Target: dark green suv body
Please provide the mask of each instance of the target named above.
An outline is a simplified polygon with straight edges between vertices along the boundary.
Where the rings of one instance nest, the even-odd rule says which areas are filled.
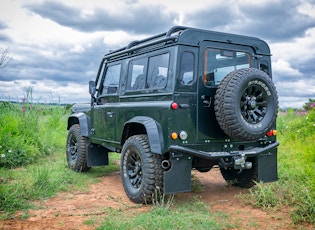
[[[121,152],[121,176],[125,191],[129,198],[137,203],[150,202],[156,189],[161,189],[165,194],[191,191],[191,170],[195,169],[201,172],[207,172],[214,166],[219,166],[224,178],[235,186],[250,187],[257,181],[271,182],[277,179],[277,147],[275,123],[278,106],[277,92],[272,82],[270,51],[268,45],[263,41],[257,38],[177,26],[164,33],[138,41],[133,41],[127,46],[107,54],[103,58],[95,81],[89,83],[91,98],[91,105],[74,105],[72,115],[68,118],[67,159],[69,167],[77,171],[87,171],[90,167],[108,164],[108,152]]]

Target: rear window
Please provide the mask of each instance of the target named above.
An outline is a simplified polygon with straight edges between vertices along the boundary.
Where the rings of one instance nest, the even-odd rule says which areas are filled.
[[[207,86],[214,86],[218,85],[225,76],[229,73],[235,70],[246,68],[250,67],[250,56],[248,53],[239,51],[220,49],[210,48],[206,48],[204,55],[204,84]]]

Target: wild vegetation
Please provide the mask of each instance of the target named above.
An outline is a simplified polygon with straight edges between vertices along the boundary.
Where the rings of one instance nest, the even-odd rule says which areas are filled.
[[[68,169],[65,157],[65,144],[67,132],[66,128],[66,120],[70,111],[62,106],[55,106],[37,105],[24,100],[19,105],[6,102],[0,102],[0,219],[12,218],[17,210],[22,210],[25,218],[29,217],[27,211],[30,207],[35,208],[32,201],[43,199],[54,196],[60,191],[81,190],[86,190],[89,184],[98,181],[99,176],[113,170],[119,170],[118,165],[111,163],[119,159],[119,155],[111,154],[110,166],[93,168],[88,174],[76,173]],[[304,223],[315,224],[315,155],[314,150],[315,128],[315,102],[311,100],[299,111],[289,109],[285,111],[280,111],[277,122],[278,138],[280,144],[278,152],[278,161],[279,181],[274,183],[266,184],[257,183],[255,187],[251,189],[249,194],[239,196],[245,202],[265,210],[276,211],[285,207],[290,210],[293,223]],[[112,210],[110,215],[104,219],[104,224],[98,229],[105,229],[104,225],[119,229],[127,225],[145,229],[149,224],[154,229],[165,225],[169,228],[181,228],[181,224],[190,225],[196,228],[197,224],[211,226],[215,229],[234,227],[228,223],[218,222],[216,216],[204,218],[207,211],[206,204],[200,201],[196,200],[187,205],[183,204],[178,204],[173,200],[156,201],[151,212],[129,217]],[[175,217],[180,218],[175,222],[171,220]],[[206,223],[197,220],[206,220]],[[223,213],[217,214],[222,217]]]
[[[253,205],[267,209],[273,208],[281,210],[281,207],[288,206],[292,209],[292,219],[294,223],[306,222],[315,224],[315,154],[314,150],[315,130],[315,101],[311,100],[304,105],[304,109],[297,110],[289,109],[284,112],[280,112],[277,121],[278,139],[280,143],[278,151],[278,163],[279,181],[276,183],[266,184],[259,184],[251,190],[251,201]]]

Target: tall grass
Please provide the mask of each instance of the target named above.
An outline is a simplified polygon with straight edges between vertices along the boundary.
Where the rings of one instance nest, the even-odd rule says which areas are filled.
[[[280,113],[277,121],[278,139],[281,142],[278,150],[278,160],[279,182],[270,184],[258,184],[257,187],[251,190],[251,195],[252,203],[256,206],[264,208],[269,208],[273,207],[280,208],[284,205],[288,206],[291,210],[292,219],[294,223],[315,223],[315,151],[314,147],[315,135],[315,108],[313,107],[308,111],[300,112],[290,109],[285,113]]]
[[[53,152],[57,149],[61,147],[60,143],[64,144],[64,139],[66,135],[65,124],[67,111],[62,107],[51,107],[31,104],[24,101],[22,104],[13,104],[6,102],[0,102],[0,167],[14,168],[35,162],[37,159]]]

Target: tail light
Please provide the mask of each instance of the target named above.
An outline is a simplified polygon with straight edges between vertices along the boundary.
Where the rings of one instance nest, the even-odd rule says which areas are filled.
[[[172,102],[171,107],[174,111],[175,110],[178,109],[179,105],[175,102]]]
[[[271,130],[266,134],[268,137],[272,136],[276,136],[277,134],[277,130]]]

